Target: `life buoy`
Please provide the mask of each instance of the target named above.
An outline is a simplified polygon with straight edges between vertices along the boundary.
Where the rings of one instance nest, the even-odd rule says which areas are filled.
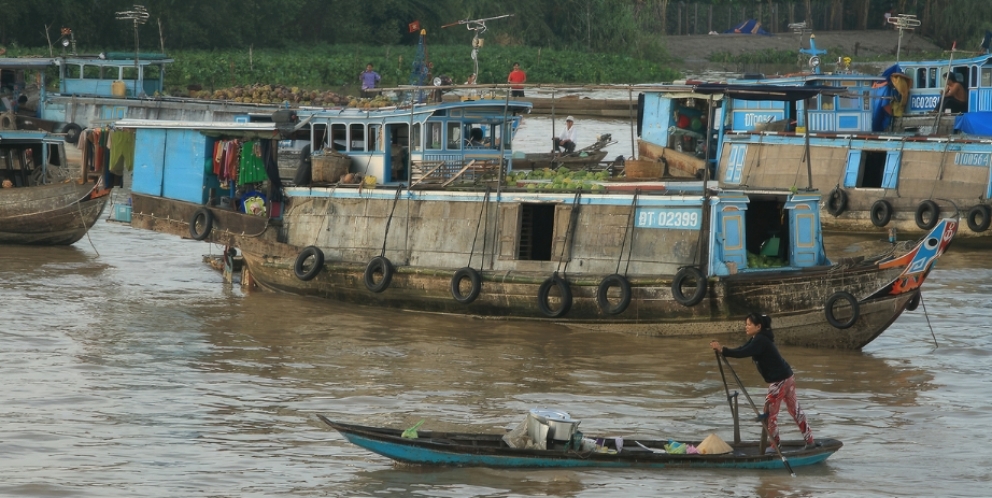
[[[918,307],[920,303],[922,298],[921,291],[917,291],[913,297],[908,301],[905,307],[905,311],[915,311]]]
[[[694,267],[682,267],[676,274],[672,283],[672,291],[674,299],[681,304],[688,307],[693,306],[701,302],[707,291],[707,283],[706,278],[702,271]],[[686,296],[682,289],[688,280],[695,280],[696,283],[695,290],[691,295]]]
[[[189,232],[192,239],[200,241],[205,239],[210,233],[212,229],[213,215],[209,208],[203,207],[194,212],[189,223]]]
[[[928,199],[921,202],[918,207],[915,214],[915,222],[920,229],[929,230],[936,226],[939,216],[940,210],[938,205],[933,201]]]
[[[463,267],[455,272],[451,280],[450,290],[453,297],[456,301],[462,304],[469,304],[475,301],[478,297],[481,291],[482,280],[479,272],[470,267]],[[461,282],[465,279],[469,279],[470,287],[468,293],[464,294],[461,291]]]
[[[870,217],[873,224],[878,227],[884,227],[890,222],[892,214],[892,205],[886,200],[880,199],[874,202],[870,210]]]
[[[601,311],[608,315],[617,315],[623,313],[629,305],[632,299],[630,282],[624,276],[617,274],[613,274],[604,278],[600,283],[597,290],[597,303]],[[611,303],[608,297],[609,290],[614,287],[618,287],[620,293],[619,300],[616,304]]]
[[[367,266],[364,275],[364,282],[368,290],[375,293],[379,293],[383,291],[389,286],[393,272],[393,268],[390,261],[383,256],[379,256],[372,259]],[[375,275],[380,272],[382,276],[378,282],[375,281]]]
[[[859,304],[852,294],[845,291],[838,291],[826,299],[824,313],[829,324],[838,329],[847,329],[854,325],[860,315]],[[846,320],[842,321],[837,319],[834,313],[834,305],[842,300],[846,301],[851,309],[851,316]]]
[[[541,312],[546,316],[550,318],[557,318],[565,315],[569,311],[572,304],[572,294],[568,282],[556,274],[544,281],[541,285],[538,292],[538,306]],[[560,306],[556,309],[552,309],[549,302],[549,295],[552,287],[557,287],[560,294]]]
[[[827,209],[830,214],[836,217],[843,213],[846,209],[848,200],[846,192],[842,189],[837,187],[831,191],[827,201]]]
[[[0,115],[0,129],[5,130],[16,130],[16,116],[11,112],[6,112]]]
[[[65,135],[65,142],[73,145],[77,144],[82,132],[82,128],[77,124],[73,123],[69,123],[63,126],[62,131]]]
[[[296,277],[302,281],[307,281],[311,280],[317,276],[323,268],[325,259],[324,254],[321,249],[315,246],[306,246],[299,254],[296,259],[294,266],[294,272]],[[306,262],[312,258],[313,260],[312,264],[308,267]]]
[[[974,206],[970,209],[967,215],[967,224],[970,230],[977,233],[983,232],[989,228],[992,223],[992,209],[987,205],[982,204]]]

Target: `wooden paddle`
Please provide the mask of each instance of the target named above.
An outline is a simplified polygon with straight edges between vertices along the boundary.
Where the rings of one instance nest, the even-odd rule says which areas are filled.
[[[761,422],[765,432],[770,434],[768,430],[767,422],[767,418],[761,418],[762,415],[749,395],[742,382],[727,359],[717,351],[715,351],[718,359],[718,364],[720,363],[719,359],[722,359],[734,377],[738,385],[744,394],[749,403],[752,407],[756,415]],[[797,477],[787,459],[781,451],[778,445],[772,445],[781,459],[786,469],[788,470],[792,477]]]

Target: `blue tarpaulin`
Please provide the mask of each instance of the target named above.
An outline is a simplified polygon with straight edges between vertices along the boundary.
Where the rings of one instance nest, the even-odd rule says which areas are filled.
[[[724,33],[753,34],[768,36],[772,36],[772,34],[760,28],[760,22],[754,19],[749,19],[730,29],[724,31]]]
[[[979,136],[992,136],[992,112],[969,112],[960,115],[955,119],[954,130],[965,134]]]

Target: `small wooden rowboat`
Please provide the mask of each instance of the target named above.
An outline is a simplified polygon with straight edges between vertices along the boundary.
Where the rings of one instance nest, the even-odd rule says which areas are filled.
[[[420,430],[416,439],[402,437],[403,430],[362,426],[334,422],[319,414],[321,420],[340,433],[352,443],[373,452],[403,463],[425,465],[490,467],[495,468],[706,468],[781,469],[786,467],[778,454],[759,452],[760,443],[756,441],[729,442],[733,452],[715,455],[664,453],[663,446],[670,441],[625,438],[626,443],[617,451],[615,438],[603,439],[604,451],[581,451],[573,449],[512,449],[499,434],[447,433]],[[782,454],[793,468],[821,463],[843,446],[842,442],[834,439],[822,439],[817,446],[807,449],[802,441],[782,441]],[[684,442],[698,446],[701,442]]]

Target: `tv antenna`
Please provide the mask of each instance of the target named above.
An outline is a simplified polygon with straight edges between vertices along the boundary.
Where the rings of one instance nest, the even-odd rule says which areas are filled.
[[[135,76],[135,96],[144,92],[139,92],[139,81],[144,79],[140,77],[141,72],[139,65],[139,47],[138,26],[145,24],[150,16],[144,6],[135,4],[131,10],[116,12],[116,20],[128,20],[133,21],[133,26],[135,42],[135,67],[136,71]]]
[[[474,36],[472,40],[472,48],[471,57],[474,62],[474,73],[478,79],[479,74],[478,51],[484,46],[484,39],[479,36],[487,30],[486,23],[488,21],[496,20],[510,17],[514,14],[509,14],[493,17],[469,20],[462,20],[442,26],[444,28],[459,25],[465,25],[468,30],[474,31]]]
[[[887,20],[889,24],[893,24],[895,28],[899,30],[899,34],[897,46],[897,58],[896,62],[898,63],[900,59],[901,43],[903,36],[905,30],[911,30],[921,25],[921,21],[917,19],[915,15],[903,14],[899,14],[896,16],[890,16]]]

